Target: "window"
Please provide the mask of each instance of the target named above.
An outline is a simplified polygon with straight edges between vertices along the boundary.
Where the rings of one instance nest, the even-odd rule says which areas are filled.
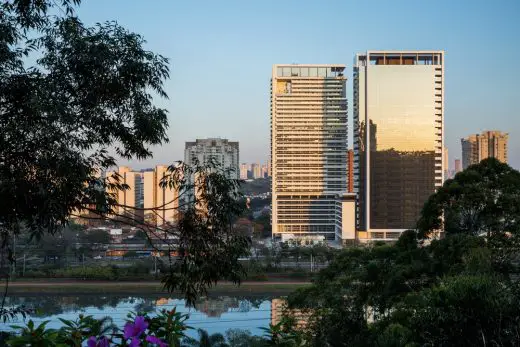
[[[318,77],[325,77],[327,76],[327,72],[326,70],[328,69],[324,68],[318,68]]]
[[[309,76],[312,77],[317,77],[318,75],[317,68],[313,67],[314,68],[309,68]]]

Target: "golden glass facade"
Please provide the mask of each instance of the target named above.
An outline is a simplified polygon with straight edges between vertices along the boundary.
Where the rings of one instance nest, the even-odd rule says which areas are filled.
[[[428,197],[442,184],[443,174],[443,52],[435,52],[370,52],[358,56],[354,72],[354,109],[355,137],[354,141],[356,182],[354,187],[358,193],[358,231],[368,231],[369,238],[378,239],[396,239],[403,230],[415,228],[420,211]]]

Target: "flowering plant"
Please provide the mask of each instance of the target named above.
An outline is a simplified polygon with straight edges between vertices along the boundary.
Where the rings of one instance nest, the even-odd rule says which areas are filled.
[[[185,337],[185,331],[190,328],[184,324],[189,315],[178,313],[174,307],[171,311],[164,310],[160,311],[157,316],[151,317],[146,314],[130,313],[122,331],[116,326],[107,324],[108,318],[97,320],[90,316],[80,315],[77,321],[61,320],[64,326],[58,330],[45,328],[48,321],[35,328],[33,320],[29,320],[26,327],[18,326],[11,326],[19,332],[8,339],[7,345],[12,346],[73,346],[78,347],[86,345],[90,347],[116,347],[120,346],[131,347],[156,347],[179,346],[181,339]]]

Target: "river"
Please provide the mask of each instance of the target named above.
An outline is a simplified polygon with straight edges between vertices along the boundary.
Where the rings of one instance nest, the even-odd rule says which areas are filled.
[[[200,299],[193,308],[187,307],[183,299],[157,295],[127,295],[116,294],[112,295],[44,295],[7,297],[7,306],[17,306],[22,305],[35,311],[25,320],[32,319],[36,324],[46,320],[50,320],[47,326],[51,328],[59,328],[64,324],[57,318],[70,319],[76,319],[80,313],[100,318],[107,316],[111,317],[116,325],[123,327],[128,312],[148,312],[152,314],[160,310],[176,307],[178,311],[189,314],[188,325],[195,329],[188,330],[188,336],[197,337],[196,328],[206,329],[210,334],[217,333],[224,333],[229,329],[241,329],[248,330],[254,335],[263,335],[262,327],[268,327],[271,319],[271,302],[274,297],[266,296],[223,296]],[[23,323],[21,318],[17,322],[1,323],[0,330],[7,331],[11,330],[10,325]]]

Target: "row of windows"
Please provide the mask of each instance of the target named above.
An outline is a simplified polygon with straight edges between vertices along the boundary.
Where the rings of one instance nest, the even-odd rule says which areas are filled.
[[[343,67],[277,67],[276,73],[278,77],[330,77],[334,78],[343,76]]]

